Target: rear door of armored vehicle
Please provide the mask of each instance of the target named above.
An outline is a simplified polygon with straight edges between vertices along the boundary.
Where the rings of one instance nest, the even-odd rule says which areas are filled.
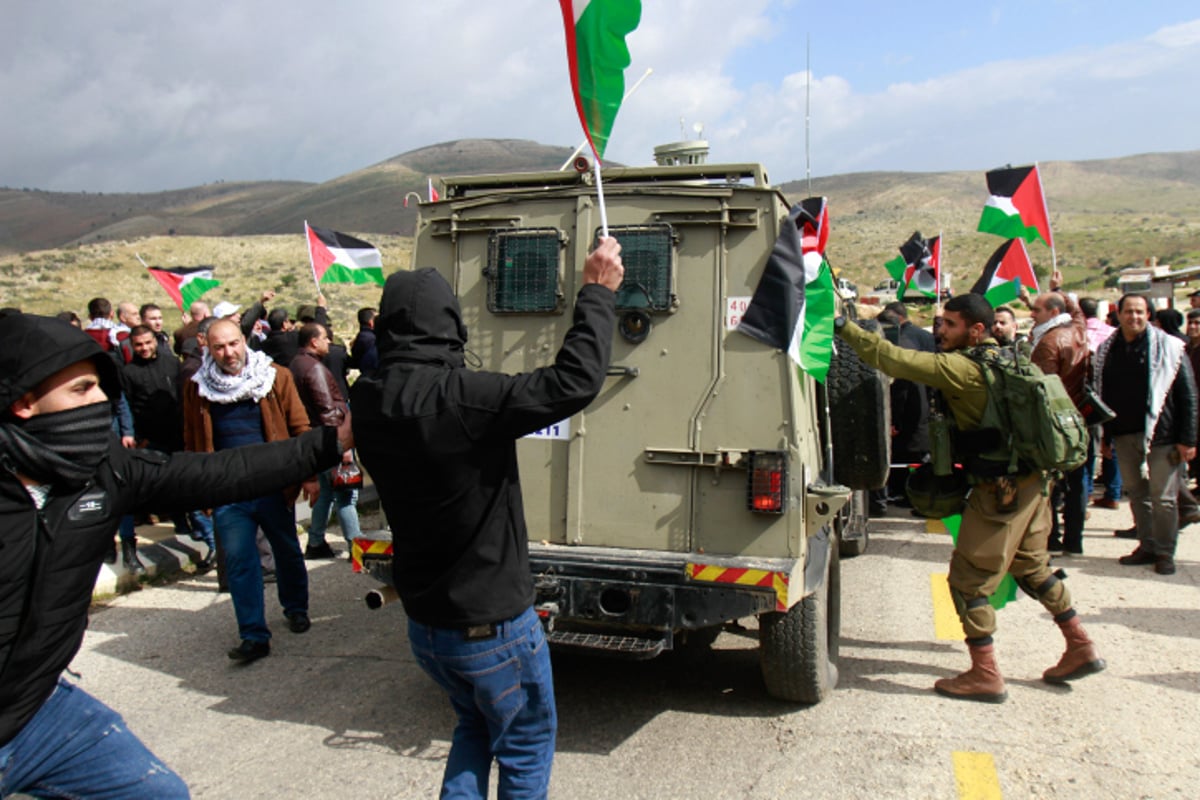
[[[622,243],[626,277],[616,303],[623,333],[614,337],[611,374],[597,400],[582,413],[521,442],[519,451],[526,515],[533,542],[679,552],[798,558],[803,554],[804,532],[800,514],[760,514],[749,509],[746,470],[728,468],[750,450],[792,452],[792,463],[812,479],[819,461],[813,402],[786,356],[734,331],[738,300],[751,296],[786,210],[782,197],[770,189],[730,185],[663,186],[617,179],[605,185],[610,233]],[[568,328],[586,254],[598,236],[599,216],[590,187],[497,190],[448,183],[449,200],[425,208],[419,239],[420,264],[441,268],[461,299],[471,350],[485,369],[516,373],[550,364]]]

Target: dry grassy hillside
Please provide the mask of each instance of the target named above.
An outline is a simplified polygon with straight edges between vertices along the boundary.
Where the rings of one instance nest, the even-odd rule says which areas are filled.
[[[425,197],[428,176],[557,169],[570,149],[517,140],[456,140],[416,150],[319,185],[300,183],[229,183],[144,195],[105,195],[0,189],[0,303],[51,314],[66,307],[81,313],[90,296],[165,302],[165,295],[133,257],[136,250],[149,262],[170,265],[214,264],[224,284],[211,297],[249,303],[264,288],[276,289],[286,305],[311,301],[314,292],[301,230],[303,220],[359,235],[381,247],[388,268],[407,268],[411,260],[411,231],[418,209],[402,207],[409,191]],[[1200,151],[1081,162],[1047,162],[1040,166],[1061,267],[1069,288],[1097,295],[1115,284],[1119,268],[1153,257],[1178,267],[1200,263],[1200,155]],[[928,237],[943,234],[943,260],[958,292],[971,288],[1000,239],[974,231],[987,193],[983,171],[945,173],[862,173],[786,183],[780,187],[793,201],[812,193],[829,196],[832,231],[828,253],[832,264],[865,291],[888,276],[883,266],[915,229]],[[353,331],[352,310],[377,301],[376,289],[334,285],[328,292],[340,331]],[[1041,276],[1049,274],[1050,250],[1038,242],[1028,248]]]
[[[1070,288],[1091,292],[1114,282],[1118,269],[1152,258],[1178,266],[1200,263],[1200,152],[1144,155],[1098,161],[1045,163],[1040,166],[1059,262]],[[897,254],[896,248],[916,229],[927,237],[943,234],[943,261],[954,277],[954,288],[965,291],[974,283],[991,253],[1002,243],[997,237],[975,232],[987,192],[983,171],[944,173],[866,173],[813,179],[810,192],[829,197],[831,218],[830,259],[850,279],[868,287],[888,277],[883,264]],[[1029,246],[1030,255],[1040,275],[1048,275],[1052,257],[1047,247],[1038,242]],[[808,195],[810,188],[804,181],[785,183],[782,188],[794,200]]]
[[[275,302],[294,310],[298,304],[315,302],[316,293],[303,235],[231,237],[162,236],[102,243],[61,250],[51,250],[0,258],[0,306],[16,306],[27,312],[50,314],[69,309],[84,317],[88,300],[99,295],[114,301],[155,302],[165,309],[169,327],[178,324],[179,317],[165,292],[138,262],[137,253],[150,265],[212,265],[222,285],[204,296],[212,304],[225,299],[248,307],[266,288],[278,292]],[[356,332],[355,312],[362,306],[378,306],[379,287],[336,284],[322,287],[330,304],[331,318],[337,334],[348,339]],[[412,244],[411,238],[372,234],[366,237],[381,250],[386,271],[410,268]]]

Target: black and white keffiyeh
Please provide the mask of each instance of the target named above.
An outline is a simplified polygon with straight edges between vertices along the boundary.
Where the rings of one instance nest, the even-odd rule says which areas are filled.
[[[276,375],[272,359],[260,351],[246,349],[247,360],[242,370],[237,376],[226,373],[206,350],[202,365],[191,379],[198,385],[200,396],[212,403],[231,404],[246,400],[261,401],[273,388]]]

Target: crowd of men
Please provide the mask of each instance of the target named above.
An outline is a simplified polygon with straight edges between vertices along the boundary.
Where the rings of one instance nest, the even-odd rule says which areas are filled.
[[[1179,527],[1200,520],[1200,509],[1188,489],[1190,464],[1195,475],[1199,422],[1196,366],[1200,365],[1200,291],[1192,293],[1185,336],[1182,315],[1171,308],[1155,311],[1148,297],[1132,294],[1119,298],[1109,326],[1098,319],[1098,301],[1060,293],[1061,275],[1054,272],[1049,293],[1021,294],[1034,322],[1027,334],[1018,333],[1017,316],[1009,305],[991,308],[981,296],[954,297],[935,324],[937,353],[904,331],[908,324],[901,304],[888,305],[879,316],[885,334],[873,334],[839,319],[839,334],[870,364],[893,376],[893,442],[902,462],[929,461],[928,404],[912,401],[911,385],[930,386],[933,404],[953,419],[957,453],[970,484],[949,576],[950,592],[961,620],[972,663],[967,672],[934,683],[938,693],[960,699],[1002,703],[1008,694],[994,654],[995,614],[988,601],[1007,572],[1051,613],[1066,639],[1066,652],[1042,677],[1050,683],[1064,683],[1104,669],[1105,663],[1082,626],[1059,572],[1050,568],[1050,553],[1081,556],[1096,454],[1102,455],[1104,494],[1091,501],[1100,508],[1119,509],[1123,493],[1127,495],[1135,525],[1114,535],[1138,539],[1137,548],[1118,560],[1125,566],[1151,566],[1156,575],[1173,576]],[[1042,372],[1058,376],[1082,416],[1094,419],[1086,460],[1064,475],[1048,476],[1023,464],[1014,476],[1011,463],[988,462],[982,422],[989,400],[982,364],[1000,346],[1019,347]],[[895,495],[895,482],[873,498],[872,513],[886,513],[886,502]]]
[[[311,628],[306,560],[336,556],[325,534],[333,512],[347,540],[357,533],[356,494],[340,475],[354,464],[354,439],[390,515],[405,517],[405,533],[394,541],[393,578],[408,619],[408,637],[418,665],[443,689],[458,717],[442,791],[451,796],[486,796],[491,764],[499,765],[501,795],[546,796],[558,724],[547,644],[535,612],[515,447],[517,438],[584,409],[600,391],[611,353],[615,292],[624,274],[618,242],[604,238],[586,260],[572,326],[553,365],[517,376],[465,369],[467,330],[451,287],[433,270],[399,271],[387,279],[379,312],[363,308],[350,349],[334,342],[323,297],[291,315],[266,292],[249,307],[193,302],[183,327],[167,336],[158,306],[92,300],[87,321],[0,313],[0,336],[11,346],[0,353],[0,540],[1,618],[17,621],[0,631],[0,796],[22,790],[70,796],[187,797],[187,787],[128,731],[116,714],[61,676],[83,639],[85,610],[96,568],[120,532],[126,568],[140,569],[132,533],[135,515],[165,509],[179,531],[207,545],[200,567],[210,566],[219,542],[241,641],[227,656],[243,666],[271,653],[260,539],[273,557],[279,603],[288,630],[299,635]],[[1018,342],[1044,372],[1057,374],[1078,408],[1099,397],[1113,413],[1093,434],[1116,494],[1092,501],[1103,506],[1129,496],[1138,546],[1119,562],[1172,575],[1178,533],[1185,495],[1189,464],[1195,467],[1198,419],[1195,365],[1200,364],[1200,308],[1179,317],[1154,312],[1147,297],[1127,295],[1117,303],[1114,328],[1098,322],[1096,302],[1059,293],[1057,273],[1048,292],[1027,300],[1035,324],[1023,338],[1011,307],[993,308],[978,294],[949,299],[930,340],[896,303],[884,309],[882,335],[839,317],[837,334],[868,363],[891,375],[896,451],[908,463],[928,459],[930,404],[953,418],[961,435],[977,432],[991,398],[978,353]],[[1027,467],[1015,475],[991,445],[961,459],[972,478],[948,579],[972,661],[968,671],[935,682],[936,692],[955,699],[1002,702],[1008,693],[993,650],[997,616],[987,600],[1007,572],[1048,610],[1067,643],[1061,659],[1042,674],[1047,683],[1071,682],[1106,668],[1049,553],[1081,554],[1094,458],[1055,480]],[[293,504],[302,491],[314,508],[306,549],[300,549]],[[50,537],[21,536],[32,510]],[[886,507],[900,489],[894,482],[873,499]],[[350,366],[361,371],[352,389],[346,383]],[[103,775],[85,765],[105,763]]]
[[[989,336],[1000,346],[1022,345],[1042,372],[1058,375],[1078,408],[1086,410],[1096,397],[1117,413],[1115,419],[1093,426],[1089,455],[1082,466],[1061,477],[1052,488],[1048,552],[1071,556],[1083,555],[1083,526],[1090,506],[1115,510],[1128,498],[1134,526],[1114,532],[1117,537],[1139,540],[1139,547],[1120,563],[1152,566],[1158,575],[1173,575],[1175,543],[1180,529],[1200,520],[1200,507],[1188,486],[1200,476],[1200,462],[1194,453],[1198,426],[1194,407],[1200,373],[1200,290],[1192,293],[1187,315],[1169,308],[1155,310],[1150,300],[1138,294],[1120,298],[1102,321],[1099,301],[1057,291],[1062,277],[1054,275],[1050,291],[1033,296],[1023,291],[1021,301],[1028,309],[1032,325],[1023,333],[1012,305],[994,307]],[[916,402],[911,380],[892,381],[893,462],[916,465],[929,459],[928,414],[941,397],[932,389],[924,402]],[[902,303],[891,303],[877,317],[888,340],[910,349],[930,351],[931,345],[914,337]],[[874,494],[873,513],[883,515],[888,503],[907,506],[903,486],[907,470],[895,470],[887,488]],[[1139,432],[1146,440],[1123,460],[1119,455]],[[1161,459],[1171,462],[1172,470],[1150,467]],[[1117,353],[1117,362],[1108,361],[1109,352]],[[1133,481],[1122,480],[1123,472],[1133,476]]]
[[[614,328],[615,291],[623,278],[619,244],[606,237],[585,262],[574,322],[553,365],[518,377],[465,369],[466,328],[451,287],[432,270],[395,273],[385,286],[382,336],[376,346],[374,308],[359,311],[360,330],[349,350],[333,342],[323,298],[295,314],[265,307],[274,297],[268,291],[242,315],[234,304],[192,303],[186,324],[169,339],[163,332],[161,308],[143,307],[92,300],[87,326],[67,312],[57,319],[0,310],[0,520],[0,798],[24,791],[37,796],[187,798],[186,784],[144,746],[116,713],[62,676],[82,641],[96,571],[116,531],[149,509],[166,509],[183,529],[208,542],[208,561],[218,541],[241,639],[227,656],[241,666],[269,655],[271,631],[266,617],[258,535],[264,536],[273,555],[279,601],[288,630],[300,635],[311,628],[306,559],[334,556],[324,531],[334,508],[347,539],[357,533],[356,495],[341,475],[353,465],[353,431],[367,444],[362,453],[393,514],[404,514],[406,536],[398,538],[394,578],[409,619],[409,639],[419,664],[444,691],[459,717],[444,778],[446,794],[485,797],[492,763],[499,764],[501,795],[545,797],[553,759],[557,720],[547,643],[535,612],[514,444],[519,437],[587,407],[604,384]],[[314,509],[307,550],[299,548],[293,505],[302,490]],[[366,421],[351,418],[347,365],[360,369],[353,402]],[[137,570],[136,547],[125,566]]]

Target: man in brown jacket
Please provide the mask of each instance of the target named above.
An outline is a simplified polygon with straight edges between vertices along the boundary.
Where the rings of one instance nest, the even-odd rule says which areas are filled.
[[[333,374],[322,361],[329,353],[331,343],[327,328],[319,323],[311,322],[303,325],[298,332],[298,349],[289,366],[295,380],[300,397],[308,413],[310,424],[315,427],[326,424],[337,426],[350,413],[344,397]],[[348,543],[359,535],[359,524],[356,506],[358,495],[357,488],[333,485],[334,468],[318,474],[320,493],[312,508],[312,514],[304,556],[308,559],[323,559],[334,558],[335,554],[325,538],[331,507],[337,512],[342,534]],[[353,452],[348,450],[343,454],[342,467],[353,464]]]
[[[308,415],[298,395],[290,371],[278,367],[264,354],[248,349],[240,327],[231,320],[218,320],[207,330],[207,349],[203,364],[184,390],[185,449],[196,452],[214,452],[257,443],[283,440],[303,433],[310,428]],[[292,489],[216,508],[213,514],[218,537],[224,553],[226,574],[242,643],[228,652],[230,658],[245,664],[270,654],[270,631],[265,621],[262,571],[255,542],[257,528],[262,528],[275,556],[278,595],[291,632],[302,633],[309,629],[307,574],[295,527],[294,503],[299,491]],[[318,491],[315,478],[303,483],[306,496],[314,500]]]
[[[1031,359],[1045,374],[1057,374],[1077,408],[1083,406],[1089,366],[1089,350],[1085,320],[1077,305],[1063,294],[1053,291],[1038,296],[1030,305],[1035,325],[1030,334],[1033,345]],[[1088,457],[1081,466],[1065,475],[1055,487],[1055,497],[1063,496],[1063,523],[1060,529],[1058,512],[1051,506],[1052,528],[1047,549],[1075,555],[1082,554],[1082,534],[1088,499],[1086,487],[1094,453],[1090,442]]]

